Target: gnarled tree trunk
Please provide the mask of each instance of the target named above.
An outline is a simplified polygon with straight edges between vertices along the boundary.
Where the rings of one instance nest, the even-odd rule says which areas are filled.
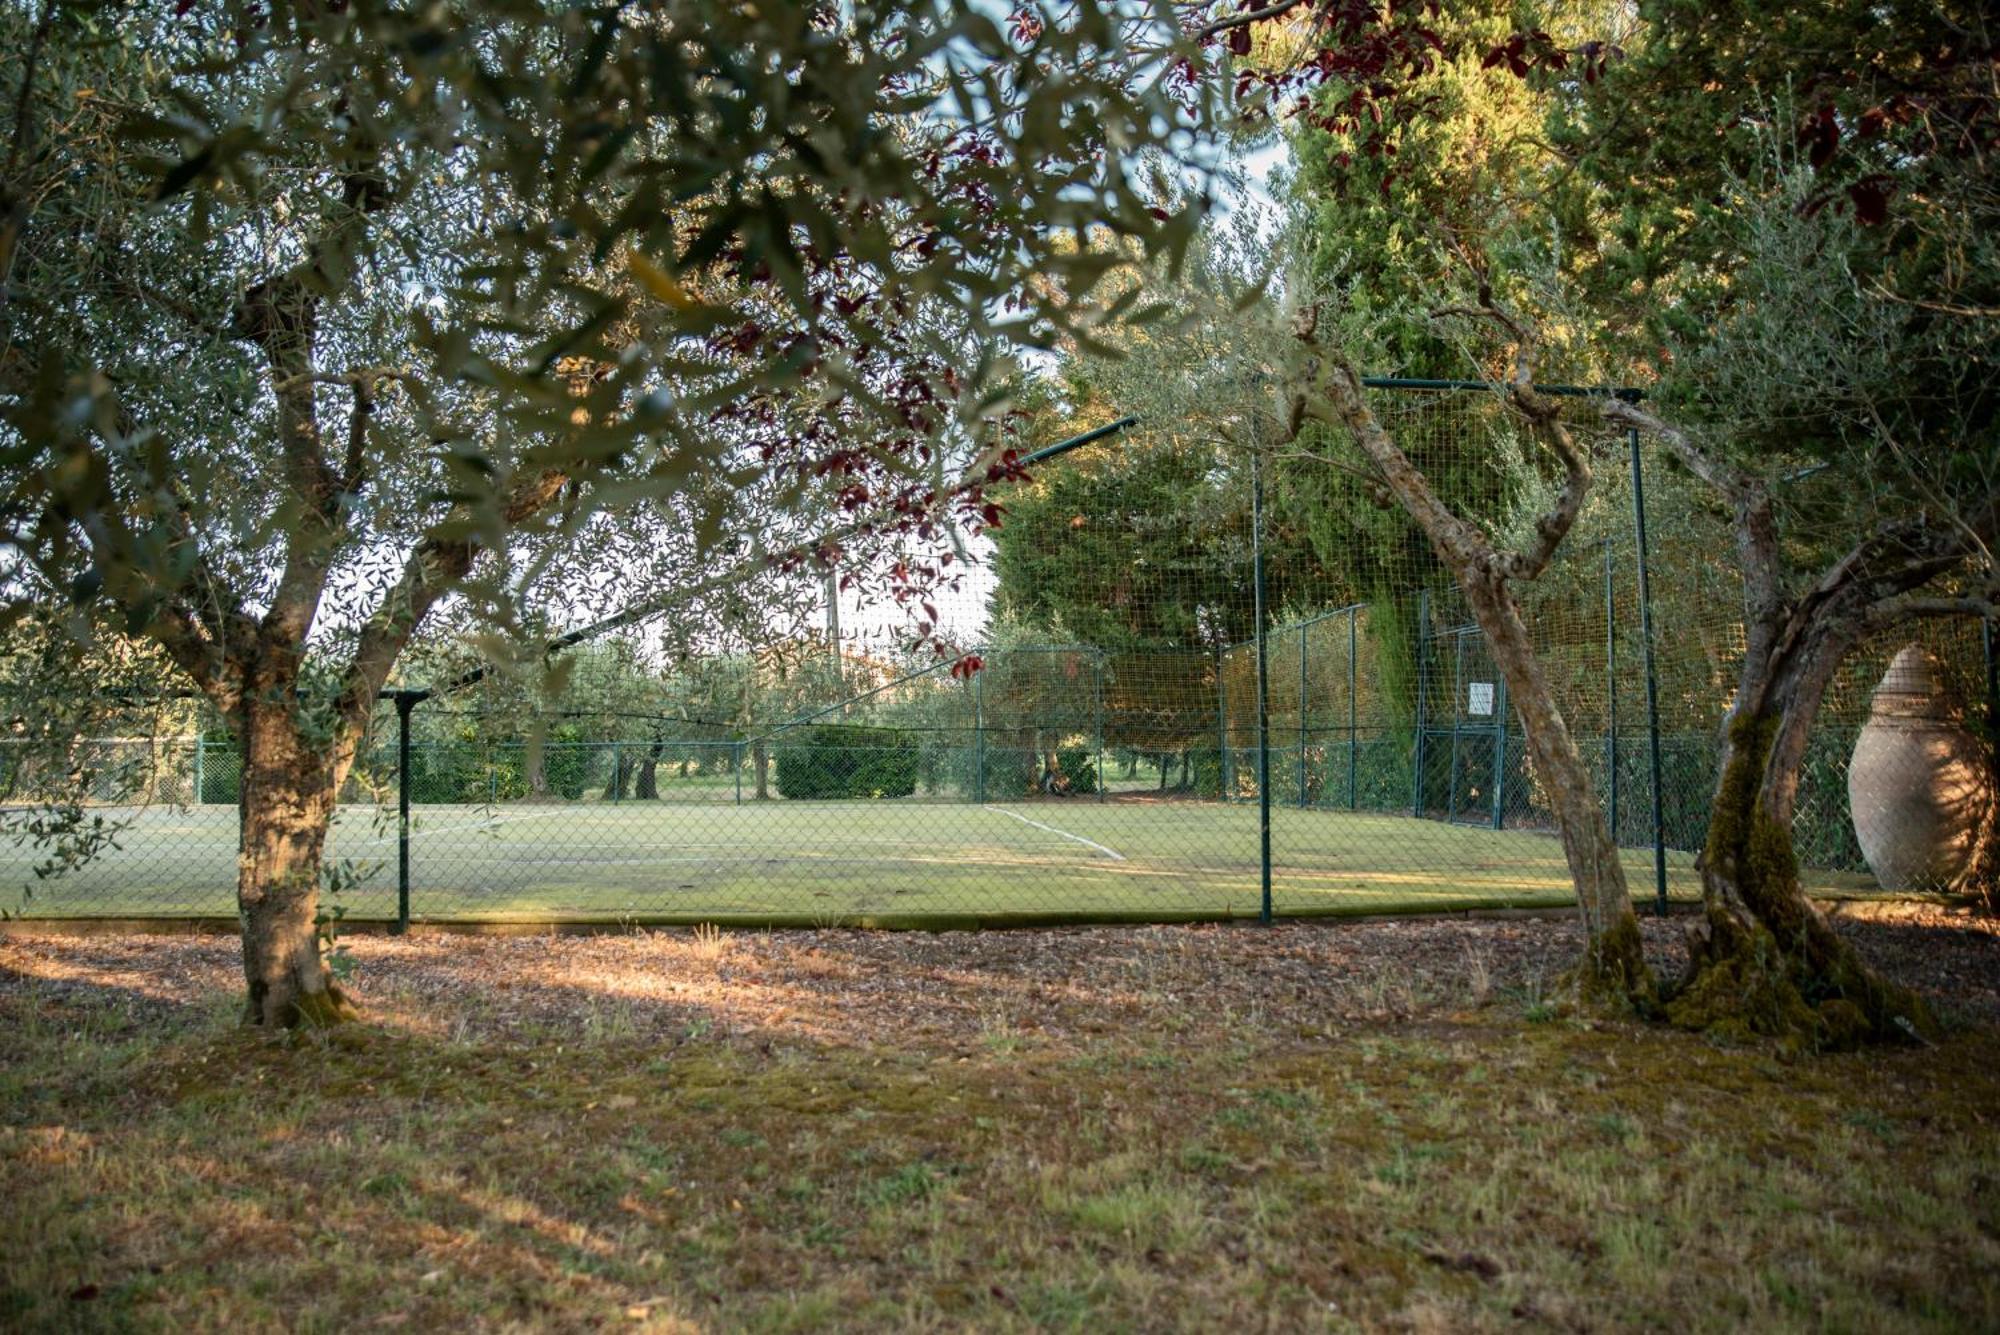
[[[1461,571],[1460,584],[1507,686],[1508,698],[1521,717],[1536,776],[1549,798],[1586,931],[1586,951],[1579,982],[1605,999],[1627,999],[1649,1007],[1656,997],[1655,981],[1644,959],[1643,944],[1620,853],[1589,773],[1553,695],[1511,591],[1481,562]]]
[[[355,1017],[356,1010],[333,978],[321,951],[320,885],[325,845],[339,787],[353,755],[352,742],[329,749],[301,737],[292,711],[283,703],[246,704],[240,722],[245,758],[241,798],[242,825],[238,893],[246,987],[245,1022],[273,1026],[326,1025]]]
[[[664,746],[662,741],[656,737],[650,744],[645,758],[640,767],[636,782],[636,797],[641,800],[658,800],[658,766]]]
[[[1585,931],[1585,949],[1573,977],[1580,1003],[1651,1012],[1658,1000],[1656,981],[1648,965],[1622,862],[1589,775],[1540,665],[1510,585],[1539,577],[1576,520],[1593,479],[1588,460],[1561,422],[1557,408],[1532,390],[1535,340],[1531,330],[1503,311],[1481,290],[1482,306],[1472,313],[1503,324],[1517,344],[1510,402],[1564,469],[1564,485],[1548,512],[1537,520],[1532,541],[1521,551],[1501,550],[1483,531],[1448,508],[1368,406],[1360,373],[1337,352],[1321,361],[1316,337],[1318,310],[1303,312],[1297,332],[1309,355],[1304,389],[1292,406],[1292,431],[1310,415],[1345,428],[1460,585],[1508,687],[1510,700],[1519,713],[1539,778],[1548,791]]]
[[[1629,403],[1610,407],[1612,417],[1655,435],[1732,506],[1734,537],[1744,588],[1745,647],[1736,696],[1725,722],[1713,815],[1701,860],[1705,914],[1690,936],[1690,966],[1666,1005],[1669,1018],[1685,1027],[1743,1035],[1756,1034],[1829,1048],[1901,1038],[1930,1028],[1928,1010],[1914,993],[1884,978],[1835,932],[1804,892],[1793,837],[1796,798],[1810,731],[1839,665],[1864,637],[1915,615],[1970,610],[1965,600],[1913,596],[1937,577],[1965,565],[1975,537],[1990,533],[1996,516],[1986,513],[1967,525],[1940,524],[1922,516],[1884,524],[1864,537],[1797,598],[1785,593],[1782,550],[1769,491],[1760,480],[1703,453],[1681,432]]]
[[[1747,687],[1727,720],[1716,799],[1701,860],[1705,914],[1690,936],[1690,967],[1667,1006],[1669,1018],[1685,1027],[1745,1035],[1753,1033],[1834,1048],[1903,1037],[1931,1027],[1927,1008],[1914,993],[1880,976],[1829,924],[1804,892],[1793,843],[1794,805],[1806,740],[1828,682],[1858,632],[1836,627],[1795,652],[1785,648],[1745,670]]]

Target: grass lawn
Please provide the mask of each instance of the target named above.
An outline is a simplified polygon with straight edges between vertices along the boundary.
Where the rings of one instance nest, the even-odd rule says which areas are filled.
[[[1061,919],[1248,917],[1259,911],[1258,814],[1254,805],[1124,799],[1102,802],[1082,799],[986,805],[912,802],[618,803],[419,807],[410,848],[414,916],[438,920],[630,919],[645,922],[825,925],[959,925]],[[1559,845],[1552,836],[1390,816],[1279,808],[1273,810],[1273,897],[1278,913],[1303,916],[1565,904],[1572,899]],[[136,812],[114,848],[60,879],[35,882],[29,849],[0,849],[0,886],[33,885],[26,901],[13,889],[10,907],[31,917],[234,916],[235,809],[209,806]],[[364,878],[340,899],[351,919],[384,919],[396,916],[396,841],[392,814],[365,807],[344,809],[331,843],[331,858],[350,861]],[[1692,898],[1697,888],[1689,854],[1669,857],[1670,893]],[[1650,850],[1626,852],[1636,894],[1653,885]],[[1857,890],[1866,879],[1826,875],[1822,888]]]
[[[1586,1027],[1552,1017],[1543,990],[1575,945],[1567,923],[1431,923],[956,934],[678,932],[607,938],[356,939],[352,948],[373,1023],[323,1038],[268,1037],[233,1025],[233,943],[226,938],[0,938],[0,1327],[173,1329],[1337,1329],[1994,1330],[2000,1319],[2000,1033],[1964,1018],[1940,1047],[1800,1059],[1638,1027]],[[2000,947],[1989,933],[1910,940],[1902,957],[1990,975]],[[1648,928],[1662,964],[1675,934]]]

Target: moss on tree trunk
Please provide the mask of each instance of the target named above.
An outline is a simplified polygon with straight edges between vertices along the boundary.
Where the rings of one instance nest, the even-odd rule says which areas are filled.
[[[1680,1027],[1738,1038],[1765,1037],[1799,1047],[1842,1050],[1868,1042],[1899,1041],[1934,1030],[1934,1022],[1920,996],[1878,974],[1828,924],[1803,891],[1789,823],[1772,816],[1772,789],[1786,781],[1770,764],[1781,716],[1768,708],[1731,721],[1725,761],[1703,857],[1704,915],[1689,935],[1689,968],[1665,1005],[1669,1020]]]

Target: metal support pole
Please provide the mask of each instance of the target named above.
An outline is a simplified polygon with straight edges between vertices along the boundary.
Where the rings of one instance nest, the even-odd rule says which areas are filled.
[[[611,745],[612,749],[612,791],[614,803],[622,802],[624,795],[624,778],[622,748],[619,742],[614,741]]]
[[[742,778],[743,774],[744,742],[740,738],[733,743],[733,766],[735,778],[735,805],[741,807],[743,800],[743,785]]]
[[[1348,745],[1347,768],[1349,809],[1358,811],[1357,768],[1358,733],[1357,728],[1357,687],[1358,679],[1357,656],[1357,607],[1349,607],[1348,647]]]
[[[195,742],[193,761],[193,798],[192,805],[203,805],[205,801],[204,768],[205,737],[198,732]]]
[[[1424,816],[1424,768],[1426,745],[1426,700],[1428,679],[1425,646],[1428,621],[1428,589],[1420,589],[1414,639],[1416,666],[1415,734],[1413,748],[1412,817],[1420,819]]]
[[[974,800],[983,805],[986,799],[986,765],[983,717],[983,686],[987,668],[982,664],[981,668],[972,674],[975,694],[974,751],[975,772],[974,783]]]
[[[1107,800],[1108,775],[1105,767],[1104,750],[1104,714],[1103,681],[1104,657],[1101,647],[1094,652],[1094,721],[1096,748],[1096,782],[1097,794],[1100,804]]]
[[[1461,729],[1467,686],[1465,675],[1465,654],[1466,632],[1462,629],[1455,634],[1455,645],[1450,763],[1448,771],[1446,819],[1448,823],[1457,823],[1458,809],[1457,802],[1461,768]]]
[[[1218,799],[1226,802],[1228,798],[1228,721],[1224,662],[1226,651],[1218,648],[1215,659],[1218,697]]]
[[[1667,885],[1663,822],[1662,773],[1660,750],[1657,679],[1651,608],[1642,461],[1639,436],[1636,428],[1628,432],[1637,555],[1637,582],[1643,662],[1645,671],[1652,798],[1651,804],[1657,912],[1663,916],[1667,910]]]
[[[1618,843],[1620,782],[1618,740],[1615,599],[1612,545],[1608,537],[1604,542],[1604,595],[1606,618],[1606,643],[1607,725],[1606,737],[1607,789],[1607,818],[1614,845]]]
[[[1491,819],[1492,828],[1497,831],[1504,827],[1505,811],[1504,794],[1509,710],[1506,677],[1497,672],[1496,707],[1498,723],[1495,744],[1495,756]]]
[[[407,932],[410,921],[410,852],[411,818],[410,813],[411,713],[421,696],[412,692],[399,692],[394,698],[398,717],[398,908],[395,932],[400,935]]]
[[[1308,692],[1307,688],[1308,672],[1307,628],[1302,624],[1299,628],[1299,687],[1298,692],[1297,763],[1299,806],[1302,811],[1308,806],[1308,728],[1307,724]]]
[[[1268,639],[1266,618],[1263,556],[1261,539],[1263,523],[1263,482],[1260,455],[1252,454],[1253,499],[1253,604],[1256,621],[1256,670],[1258,745],[1257,765],[1259,806],[1261,904],[1260,919],[1266,926],[1273,921],[1268,684]]]

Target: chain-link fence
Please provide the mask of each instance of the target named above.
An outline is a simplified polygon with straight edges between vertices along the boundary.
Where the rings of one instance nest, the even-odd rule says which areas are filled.
[[[1041,463],[991,540],[973,550],[925,648],[911,649],[896,619],[834,591],[822,627],[763,640],[738,633],[693,654],[649,654],[643,637],[597,659],[554,699],[496,687],[388,699],[344,787],[328,854],[337,903],[349,919],[578,919],[906,925],[1315,915],[1564,904],[1572,893],[1552,817],[1503,678],[1459,594],[1397,511],[1369,502],[1363,482],[1318,460],[1223,447],[1162,431]],[[1585,758],[1639,898],[1691,897],[1741,645],[1740,598],[1723,517],[1684,480],[1648,463],[1650,551],[1640,552],[1631,440],[1597,430],[1598,479],[1588,508],[1551,570],[1518,590],[1543,668]],[[110,835],[88,860],[55,866],[30,838],[0,852],[0,876],[30,892],[13,907],[35,916],[232,915],[241,756],[215,719],[200,735],[74,742],[65,761]],[[1875,687],[1900,646],[1922,643],[1939,670],[1936,722],[1983,739],[1992,701],[1987,631],[1977,620],[1935,620],[1867,644],[1850,658],[1824,706],[1805,766],[1795,838],[1810,881],[1823,890],[1861,892],[1874,886],[1850,809],[1849,769]],[[1384,392],[1379,408],[1407,451],[1462,508],[1531,515],[1542,485],[1491,393]],[[56,784],[0,749],[0,781],[17,804]]]

